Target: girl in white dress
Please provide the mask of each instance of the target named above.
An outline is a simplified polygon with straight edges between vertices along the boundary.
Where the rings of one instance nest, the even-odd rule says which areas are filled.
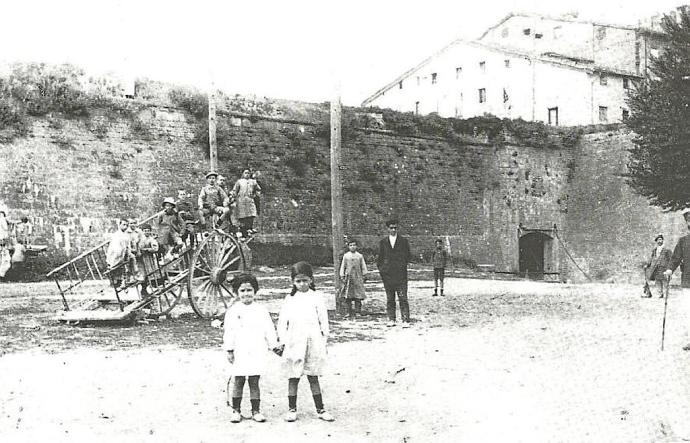
[[[278,325],[278,331],[281,342],[284,346],[283,357],[288,379],[288,396],[289,410],[284,419],[290,423],[297,419],[296,407],[297,401],[298,384],[302,375],[306,375],[310,385],[318,417],[326,421],[334,421],[333,416],[324,409],[321,390],[318,377],[322,372],[326,356],[326,344],[329,332],[328,318],[324,300],[324,295],[315,291],[313,280],[313,271],[311,265],[306,262],[298,262],[291,268],[291,274],[293,286],[291,294],[285,298],[280,314]]]
[[[279,353],[275,329],[268,310],[263,306],[254,302],[254,297],[259,288],[257,278],[250,274],[241,274],[231,281],[232,289],[239,301],[233,304],[227,311],[225,315],[224,326],[223,347],[227,352],[227,358],[231,365],[231,374],[234,378],[234,382],[232,394],[232,405],[231,422],[238,423],[242,419],[240,410],[245,379],[248,379],[252,415],[252,419],[257,422],[263,422],[267,419],[260,413],[260,398],[259,379],[261,374],[265,372],[270,354],[269,350]]]

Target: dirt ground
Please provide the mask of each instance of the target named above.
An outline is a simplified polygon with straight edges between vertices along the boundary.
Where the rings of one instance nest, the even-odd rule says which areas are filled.
[[[300,386],[298,422],[288,424],[281,419],[287,408],[287,385],[275,357],[272,371],[261,378],[262,408],[269,421],[261,424],[246,420],[238,424],[229,423],[225,395],[227,365],[220,347],[222,331],[192,316],[187,304],[176,307],[176,319],[125,326],[72,327],[49,320],[62,305],[51,283],[2,285],[0,291],[0,441],[199,442],[329,441],[334,442],[670,442],[690,440],[690,353],[681,349],[689,341],[690,319],[681,307],[679,290],[671,289],[665,351],[659,352],[663,299],[640,299],[641,287],[596,284],[580,285],[447,278],[445,298],[431,296],[433,284],[426,273],[416,274],[420,279],[409,283],[413,327],[385,328],[385,297],[380,282],[369,282],[363,317],[355,321],[333,320],[328,373],[322,378],[325,405],[337,418],[332,424],[317,420],[306,380]],[[275,312],[288,280],[264,276],[263,302]],[[326,274],[316,284],[328,285]],[[248,412],[248,392],[242,407]]]

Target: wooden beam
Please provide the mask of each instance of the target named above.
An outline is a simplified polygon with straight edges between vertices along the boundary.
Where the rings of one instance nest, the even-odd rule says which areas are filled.
[[[330,130],[331,190],[332,226],[332,240],[334,271],[334,283],[336,294],[336,310],[340,313],[344,313],[345,303],[338,295],[341,288],[341,283],[339,275],[340,262],[342,258],[343,242],[343,215],[342,208],[341,165],[341,132],[342,110],[339,90],[330,105]]]

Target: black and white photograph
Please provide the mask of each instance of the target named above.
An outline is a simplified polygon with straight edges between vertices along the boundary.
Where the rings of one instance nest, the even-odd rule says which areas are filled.
[[[250,2],[155,0],[10,0],[3,3],[0,54],[0,442],[118,442],[549,443],[553,442],[690,443],[690,3],[685,0],[595,0],[377,1],[258,0]]]

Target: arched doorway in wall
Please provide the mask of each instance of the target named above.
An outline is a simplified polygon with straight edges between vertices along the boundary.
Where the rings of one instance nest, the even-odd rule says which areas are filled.
[[[550,262],[551,258],[552,244],[553,238],[541,230],[533,230],[523,229],[519,238],[519,275],[528,278],[536,280],[544,280],[545,273],[549,273],[552,267]]]

